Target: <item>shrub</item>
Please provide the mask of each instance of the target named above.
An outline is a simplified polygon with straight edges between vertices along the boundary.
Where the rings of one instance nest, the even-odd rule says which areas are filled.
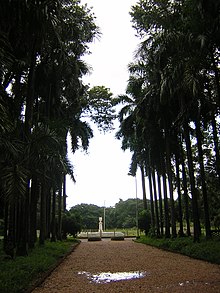
[[[213,239],[209,240],[203,239],[198,243],[193,242],[193,238],[189,237],[180,237],[172,239],[168,239],[162,238],[161,239],[153,238],[146,236],[141,236],[140,239],[136,240],[136,242],[138,242],[146,244],[171,251],[178,252],[182,254],[186,255],[190,257],[207,261],[218,264],[220,264],[220,243],[219,239]]]
[[[62,230],[64,238],[65,238],[68,233],[74,237],[76,237],[78,232],[81,232],[81,226],[80,219],[75,216],[75,215],[68,212],[67,212],[63,215],[62,222]]]

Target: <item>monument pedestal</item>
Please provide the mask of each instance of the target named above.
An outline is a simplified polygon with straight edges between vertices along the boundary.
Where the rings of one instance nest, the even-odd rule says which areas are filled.
[[[107,232],[103,231],[102,217],[99,217],[99,228],[98,232],[81,232],[78,236],[78,238],[88,238],[88,241],[99,241],[103,238],[111,238],[111,240],[124,240],[124,234],[121,232]]]

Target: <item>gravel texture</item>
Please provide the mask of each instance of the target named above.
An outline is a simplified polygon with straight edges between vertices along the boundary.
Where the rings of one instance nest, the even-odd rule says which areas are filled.
[[[78,246],[51,274],[40,286],[34,289],[33,293],[59,293],[63,292],[65,293],[104,292],[108,293],[113,292],[117,293],[122,292],[142,292],[147,293],[152,292],[171,293],[180,292],[207,293],[211,292],[216,293],[220,293],[220,266],[162,250],[142,244],[136,243],[130,239],[122,241],[113,241],[105,239],[105,240],[95,242],[84,240]],[[91,279],[93,275],[104,272],[109,272],[113,273],[120,272],[138,272],[136,271],[145,273],[144,277],[137,279],[124,280],[99,283]]]

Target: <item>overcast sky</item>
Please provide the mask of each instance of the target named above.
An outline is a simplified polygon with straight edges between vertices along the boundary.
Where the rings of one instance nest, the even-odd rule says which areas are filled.
[[[69,157],[74,166],[76,180],[75,184],[68,180],[67,183],[67,207],[69,208],[77,204],[86,203],[101,206],[112,206],[121,199],[135,198],[136,194],[135,179],[128,175],[131,158],[130,151],[121,151],[121,141],[115,140],[115,131],[107,134],[99,133],[98,129],[94,129],[94,138],[90,141],[89,154],[78,151],[73,155],[69,153]],[[127,65],[133,61],[133,57],[139,41],[135,36],[135,32],[132,27],[131,20],[129,13],[131,5],[133,5],[138,1],[134,0],[83,0],[82,3],[88,3],[89,7],[93,6],[93,11],[97,17],[96,22],[100,28],[102,35],[100,40],[96,40],[90,47],[92,54],[85,57],[85,61],[93,68],[92,74],[85,78],[84,82],[90,84],[91,87],[98,85],[108,87],[115,96],[125,93],[128,76]],[[140,176],[138,173],[137,180],[137,193],[138,197],[142,198],[142,193],[140,181]]]

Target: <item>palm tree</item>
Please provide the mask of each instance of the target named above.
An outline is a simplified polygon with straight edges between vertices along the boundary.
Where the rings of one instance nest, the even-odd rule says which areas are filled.
[[[150,93],[154,99],[148,99],[148,111],[152,111],[152,107],[157,115],[157,124],[164,133],[164,138],[166,142],[166,152],[165,150],[168,179],[170,185],[171,203],[171,218],[173,235],[175,235],[175,220],[172,216],[173,212],[172,177],[171,162],[174,162],[172,144],[172,135],[177,132],[178,135],[184,128],[188,160],[190,166],[190,177],[193,207],[195,236],[197,242],[200,228],[198,207],[196,189],[196,184],[201,184],[195,181],[195,171],[193,167],[190,140],[188,128],[191,121],[195,121],[195,109],[199,107],[196,101],[199,97],[205,98],[210,100],[210,104],[219,104],[219,72],[217,65],[219,46],[219,40],[213,32],[218,31],[218,20],[215,8],[219,8],[219,4],[210,0],[210,4],[205,4],[199,0],[194,3],[190,1],[165,2],[151,1],[143,1],[132,7],[131,13],[133,24],[140,36],[144,38],[137,55],[139,62],[144,63],[142,70],[145,81],[142,83],[147,86],[145,92]],[[209,97],[205,94],[208,90],[204,88],[205,80],[211,80],[211,91],[209,90]],[[204,187],[203,197],[206,206],[206,193]],[[209,215],[206,212],[206,222],[208,226]],[[201,175],[204,184],[205,180],[203,171]],[[184,182],[184,193],[188,192]],[[206,113],[211,108],[207,107]],[[203,117],[199,117],[199,124],[202,118]],[[199,160],[202,162],[202,155]],[[214,19],[214,22],[209,20]]]
[[[5,209],[5,234],[7,239],[11,235],[17,235],[13,240],[14,245],[18,247],[17,251],[21,254],[26,254],[27,240],[32,248],[36,239],[36,223],[37,203],[41,193],[42,223],[41,243],[47,237],[50,218],[51,205],[50,200],[50,187],[57,189],[57,184],[52,175],[60,169],[61,184],[65,175],[72,172],[66,156],[66,137],[73,124],[74,119],[80,126],[80,121],[85,102],[82,98],[83,88],[80,79],[87,69],[80,58],[87,51],[87,43],[91,41],[98,32],[91,11],[84,6],[79,6],[78,2],[70,2],[63,5],[60,1],[27,3],[25,0],[18,3],[8,2],[1,11],[0,30],[0,41],[3,46],[0,52],[0,111],[1,115],[0,126],[4,125],[4,131],[8,131],[7,138],[16,137],[12,155],[12,148],[4,152],[4,156],[7,154],[2,163],[1,184],[4,193]],[[79,147],[73,144],[82,136],[84,148],[88,147],[89,138],[92,137],[92,131],[86,124],[82,122],[84,130],[71,131],[73,139],[72,149]],[[48,134],[44,134],[45,143],[36,138],[36,131],[45,126],[48,130],[52,129],[56,137],[51,146],[47,142]],[[40,72],[44,74],[46,84],[39,79]],[[1,140],[3,148],[7,148],[6,141]],[[56,158],[57,165],[53,164],[52,155]],[[2,103],[2,98],[6,98],[6,104]],[[10,86],[11,92],[6,91]],[[49,188],[45,188],[47,181]],[[62,126],[58,126],[61,121]],[[18,215],[16,219],[14,213]]]

